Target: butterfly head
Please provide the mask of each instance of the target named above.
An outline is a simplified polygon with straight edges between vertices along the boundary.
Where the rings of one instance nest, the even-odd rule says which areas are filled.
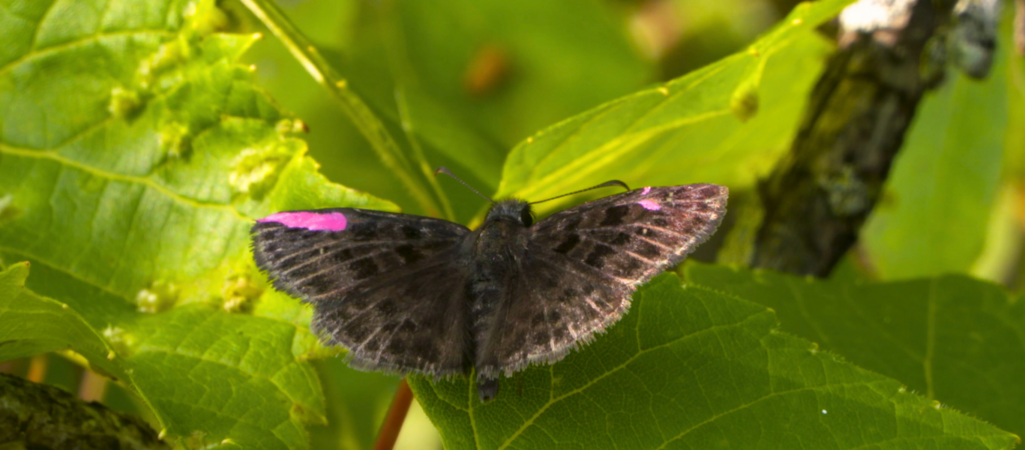
[[[533,223],[533,217],[529,203],[520,200],[510,199],[498,202],[494,204],[488,213],[485,219],[485,223],[494,222],[502,222],[516,224],[523,227],[530,227]]]

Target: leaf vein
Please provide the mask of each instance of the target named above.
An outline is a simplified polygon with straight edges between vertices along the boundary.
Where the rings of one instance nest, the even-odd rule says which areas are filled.
[[[748,319],[762,312],[752,314],[737,322],[728,324],[711,326],[707,328],[669,340],[663,343],[646,349],[642,349],[621,364],[608,370],[599,376],[589,381],[584,385],[553,399],[544,405],[500,446],[499,450],[505,449],[531,425],[539,417],[553,405],[558,402],[573,395],[580,393],[594,385],[599,381],[625,368],[631,363],[643,355],[661,348],[667,347],[690,338],[720,329],[733,328],[740,326]]]
[[[69,159],[52,151],[38,151],[15,148],[0,143],[0,154],[7,154],[27,158],[32,158],[42,160],[49,160],[59,164],[63,167],[71,167],[81,171],[89,173],[95,176],[112,180],[141,185],[151,188],[181,203],[198,208],[214,209],[229,212],[239,218],[247,221],[251,219],[244,216],[233,207],[227,204],[201,201],[178,193],[149,178],[132,175],[120,174],[89,166],[83,163]]]
[[[68,49],[94,41],[98,41],[108,37],[114,37],[140,35],[156,35],[166,37],[172,37],[177,34],[167,30],[151,29],[143,29],[139,30],[122,31],[103,33],[98,33],[74,40],[41,49],[35,49],[19,58],[8,63],[0,68],[0,76],[4,75],[14,67],[35,58]]]

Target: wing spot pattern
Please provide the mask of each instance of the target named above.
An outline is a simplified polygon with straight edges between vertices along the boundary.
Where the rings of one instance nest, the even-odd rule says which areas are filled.
[[[574,248],[579,244],[581,240],[579,235],[574,233],[569,235],[564,241],[555,248],[555,252],[562,254],[566,254]]]

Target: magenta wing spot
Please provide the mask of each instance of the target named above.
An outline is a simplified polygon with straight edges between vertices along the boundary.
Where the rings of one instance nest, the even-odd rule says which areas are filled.
[[[347,226],[347,219],[342,213],[336,212],[325,213],[325,214],[310,212],[279,212],[258,220],[259,223],[272,222],[280,223],[291,228],[303,228],[314,231],[343,231]]]
[[[642,195],[646,195],[651,191],[651,187],[646,187],[642,189]]]
[[[656,211],[661,209],[661,205],[654,201],[649,199],[645,199],[638,202],[639,205],[648,210]]]

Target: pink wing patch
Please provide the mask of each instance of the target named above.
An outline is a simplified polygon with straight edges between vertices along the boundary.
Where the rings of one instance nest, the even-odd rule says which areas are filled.
[[[651,187],[646,187],[642,189],[642,195],[646,195],[651,191]]]
[[[295,228],[303,228],[314,231],[341,231],[345,229],[347,225],[347,219],[343,214],[336,212],[327,213],[323,214],[310,212],[279,212],[258,220],[259,223],[272,222],[280,223],[288,227]]]
[[[639,205],[648,210],[652,210],[653,211],[662,209],[658,203],[654,201],[649,199],[645,199],[638,202]]]

